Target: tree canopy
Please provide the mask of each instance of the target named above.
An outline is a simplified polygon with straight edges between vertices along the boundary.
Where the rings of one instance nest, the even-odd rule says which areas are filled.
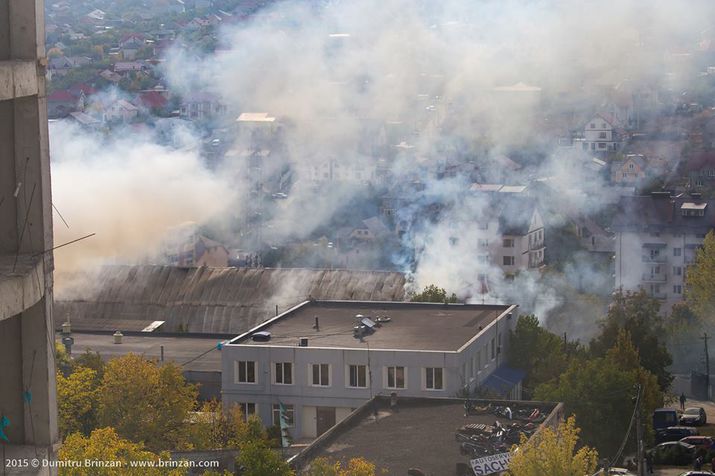
[[[585,446],[579,447],[579,435],[580,431],[573,416],[564,421],[554,430],[547,426],[529,440],[522,434],[519,449],[512,456],[507,474],[511,476],[540,476],[544,475],[557,476],[590,475],[595,471],[598,458],[598,454],[595,449]]]
[[[57,383],[58,417],[60,434],[64,436],[76,432],[87,435],[96,427],[99,398],[99,391],[96,371],[89,368],[81,367],[66,377],[61,372],[57,372]]]
[[[671,385],[673,377],[667,369],[672,363],[672,357],[665,344],[666,332],[662,318],[659,314],[660,308],[659,302],[642,291],[638,292],[617,292],[605,318],[601,325],[601,333],[590,343],[590,350],[596,356],[604,356],[616,341],[621,330],[627,331],[638,352],[641,365],[657,377],[658,383],[662,391],[667,391]]]
[[[539,400],[558,401],[564,402],[566,410],[569,414],[578,416],[582,429],[585,443],[596,447],[602,453],[610,457],[614,456],[621,441],[613,435],[625,435],[633,412],[637,383],[643,387],[643,415],[649,415],[654,409],[663,406],[663,394],[654,375],[640,365],[640,356],[627,331],[621,330],[615,340],[615,344],[603,357],[583,358],[574,359],[566,371],[555,382],[542,384],[536,389],[535,398]],[[649,422],[645,418],[648,429]]]
[[[324,457],[320,457],[312,461],[309,469],[302,472],[303,476],[374,476],[385,472],[378,473],[375,464],[363,458],[351,458],[345,466],[341,461],[333,462]]]
[[[106,366],[100,390],[99,413],[99,425],[114,427],[119,435],[132,441],[144,442],[150,450],[174,449],[183,447],[186,440],[186,427],[184,423],[188,413],[194,409],[198,392],[196,386],[186,383],[180,367],[172,362],[158,366],[153,362],[135,354],[128,354],[109,361]]]
[[[59,451],[58,456],[59,460],[71,462],[83,462],[87,460],[98,462],[104,462],[117,461],[121,462],[121,468],[109,467],[95,467],[85,466],[60,468],[58,473],[62,476],[112,476],[118,474],[129,476],[182,476],[187,474],[186,469],[178,468],[164,468],[140,467],[137,462],[156,462],[170,459],[168,453],[156,454],[146,450],[143,445],[129,441],[118,436],[114,428],[101,428],[93,431],[89,437],[76,433],[70,435],[66,438]],[[138,467],[132,467],[133,463]]]
[[[703,247],[698,250],[694,264],[687,269],[685,294],[688,304],[703,321],[715,322],[715,279],[712,278],[715,276],[715,233],[711,230],[706,236],[703,243]]]
[[[458,303],[457,295],[453,293],[448,296],[446,290],[433,284],[430,284],[423,289],[420,293],[412,293],[409,299],[413,302],[446,303]]]

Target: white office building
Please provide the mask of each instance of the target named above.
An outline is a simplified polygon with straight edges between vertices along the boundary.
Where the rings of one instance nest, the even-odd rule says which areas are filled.
[[[278,423],[280,403],[287,409],[293,438],[317,437],[377,394],[416,397],[453,397],[465,389],[491,388],[496,396],[518,399],[521,395],[520,374],[502,365],[508,340],[508,333],[516,324],[516,305],[483,305],[338,301],[308,301],[264,323],[227,343],[222,350],[222,397],[225,405],[240,404],[246,414],[258,414],[267,427]]]

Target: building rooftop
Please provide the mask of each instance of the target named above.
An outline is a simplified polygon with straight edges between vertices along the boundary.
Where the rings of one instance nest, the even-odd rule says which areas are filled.
[[[390,409],[390,398],[378,396],[355,411],[344,421],[335,426],[289,461],[298,470],[306,469],[315,458],[324,457],[332,461],[345,461],[357,457],[362,457],[375,463],[378,469],[385,469],[389,475],[406,475],[409,468],[418,468],[428,475],[439,475],[454,474],[458,463],[469,464],[470,455],[460,452],[460,444],[456,439],[457,430],[468,424],[492,426],[498,420],[503,426],[515,421],[524,425],[524,420],[509,420],[488,410],[481,414],[471,414],[465,417],[465,403],[463,399],[411,398],[399,398],[395,407]],[[521,410],[525,414],[529,414],[535,409],[539,409],[541,425],[556,425],[564,407],[559,403],[536,402],[471,400],[473,407],[488,408],[490,402],[493,406],[509,407],[515,415]]]
[[[236,336],[312,297],[316,299],[341,300],[402,301],[404,297],[405,276],[399,272],[281,268],[236,268],[186,267],[143,265],[128,266],[104,266],[97,274],[72,276],[64,275],[56,277],[54,311],[59,323],[67,314],[71,315],[73,330],[141,330],[155,321],[166,321],[161,330],[167,332],[225,333]]]
[[[308,338],[308,347],[349,348],[364,349],[369,344],[371,349],[418,350],[431,351],[457,351],[500,316],[511,312],[516,306],[492,305],[374,302],[323,301],[308,301],[232,340],[231,344],[243,344],[265,346],[297,346],[300,338]],[[363,335],[363,341],[354,336],[354,327],[359,320],[358,315],[376,322],[381,318],[389,317],[389,322],[383,323],[372,332]],[[271,338],[266,341],[254,341],[251,335],[260,331],[270,332]],[[319,328],[315,328],[317,318]]]
[[[130,353],[141,355],[147,358],[159,360],[161,356],[161,347],[164,347],[164,361],[172,361],[183,366],[184,370],[221,372],[221,352],[216,348],[221,339],[192,336],[183,337],[171,336],[141,335],[123,335],[121,344],[114,344],[114,339],[112,333],[87,333],[73,332],[71,335],[74,340],[72,348],[72,355],[76,357],[88,350],[99,353],[104,361]],[[57,333],[57,341],[61,340],[62,335]]]
[[[690,196],[672,196],[666,192],[660,192],[647,196],[625,196],[621,198],[617,208],[619,212],[613,219],[612,230],[617,231],[671,232],[704,234],[715,227],[715,202],[710,200],[703,200]]]

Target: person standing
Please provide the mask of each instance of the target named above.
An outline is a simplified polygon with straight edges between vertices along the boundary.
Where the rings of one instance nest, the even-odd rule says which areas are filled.
[[[681,411],[684,411],[685,409],[686,397],[684,393],[685,392],[682,392],[680,398],[680,403]]]

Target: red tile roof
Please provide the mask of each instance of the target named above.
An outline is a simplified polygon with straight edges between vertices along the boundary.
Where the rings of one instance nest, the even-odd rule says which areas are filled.
[[[165,107],[168,101],[162,94],[156,91],[148,91],[150,92],[141,93],[139,97],[143,105],[151,109],[159,109]]]
[[[55,101],[68,102],[73,101],[76,99],[69,91],[65,90],[57,90],[47,96],[47,101]]]

